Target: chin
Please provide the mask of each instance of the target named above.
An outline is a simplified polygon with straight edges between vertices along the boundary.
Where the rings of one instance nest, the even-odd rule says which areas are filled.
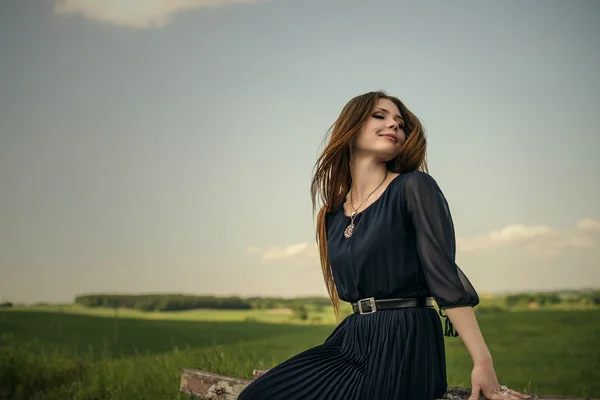
[[[398,149],[393,151],[382,151],[378,152],[378,155],[381,160],[387,162],[393,160],[399,153]]]
[[[378,159],[386,162],[391,160],[395,158],[399,153],[401,149],[401,145],[393,143],[381,144],[383,143],[377,143],[377,144],[360,148],[355,148],[356,151],[361,152],[366,155],[367,154],[374,156]]]

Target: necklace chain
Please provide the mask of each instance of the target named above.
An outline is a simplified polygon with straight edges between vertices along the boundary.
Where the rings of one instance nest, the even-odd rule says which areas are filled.
[[[361,203],[356,209],[353,204],[352,191],[351,187],[350,194],[350,204],[353,210],[354,210],[351,214],[350,219],[351,217],[351,221],[344,232],[344,237],[349,238],[352,236],[354,228],[354,221],[359,210],[362,206],[370,197],[385,181],[388,175],[388,170],[386,169],[385,175],[383,179],[380,183]]]

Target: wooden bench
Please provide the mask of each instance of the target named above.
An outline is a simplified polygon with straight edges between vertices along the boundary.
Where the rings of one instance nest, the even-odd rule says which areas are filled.
[[[235,400],[239,394],[251,381],[249,380],[220,375],[205,371],[189,369],[181,369],[180,392],[193,396],[205,399],[226,400]],[[253,370],[253,379],[257,378],[266,372],[266,370]]]
[[[194,398],[216,400],[236,400],[239,394],[252,380],[256,379],[269,370],[253,370],[253,379],[249,380],[220,375],[205,371],[185,368],[181,370],[180,388],[180,392],[190,395],[192,399]],[[449,387],[447,393],[443,396],[442,400],[468,400],[471,390],[458,387]],[[590,398],[578,399],[550,396],[536,395],[529,393],[534,399],[541,400],[595,400]],[[485,399],[481,396],[480,399]]]

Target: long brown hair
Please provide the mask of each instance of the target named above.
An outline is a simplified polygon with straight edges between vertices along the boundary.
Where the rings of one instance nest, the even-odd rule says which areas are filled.
[[[400,173],[418,170],[427,172],[426,153],[426,139],[423,127],[418,119],[398,98],[388,95],[383,91],[376,91],[360,95],[353,98],[345,105],[337,119],[327,132],[330,139],[316,163],[310,191],[314,216],[317,206],[317,195],[323,204],[318,213],[316,224],[316,239],[319,249],[321,266],[327,290],[333,306],[336,317],[339,321],[339,312],[340,300],[332,274],[328,258],[325,219],[327,213],[335,210],[343,204],[351,184],[350,161],[350,145],[372,113],[379,99],[387,99],[393,102],[398,108],[404,121],[404,131],[407,137],[405,143],[396,157],[386,163],[387,169],[393,172]]]

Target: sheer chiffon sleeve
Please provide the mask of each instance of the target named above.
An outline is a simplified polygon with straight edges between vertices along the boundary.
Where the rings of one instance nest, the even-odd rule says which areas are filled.
[[[480,303],[478,294],[466,276],[455,262],[455,254],[456,250],[454,226],[448,204],[441,190],[435,180],[429,175],[423,172],[414,171],[406,178],[404,189],[405,206],[415,230],[417,250],[425,278],[433,296],[441,310],[454,307],[467,306],[473,307]]]

